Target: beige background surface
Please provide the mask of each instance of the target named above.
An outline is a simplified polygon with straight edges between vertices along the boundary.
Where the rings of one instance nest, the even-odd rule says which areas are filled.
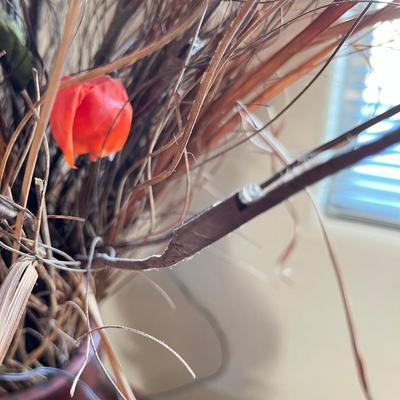
[[[236,400],[362,399],[353,362],[343,313],[333,272],[321,234],[306,197],[301,193],[293,201],[300,218],[298,243],[284,270],[280,269],[275,260],[291,238],[292,224],[284,205],[262,216],[192,259],[167,271],[146,273],[169,294],[177,308],[172,308],[144,277],[136,277],[123,290],[103,303],[105,322],[123,324],[140,329],[162,339],[182,355],[202,379],[217,371],[216,375],[174,391],[155,396],[160,399],[195,400],[199,399]],[[379,400],[397,400],[400,395],[400,289],[400,248],[398,231],[324,218],[343,270],[374,399]],[[150,393],[164,392],[191,381],[189,374],[164,348],[131,334],[114,331],[110,333],[127,370],[132,384]],[[284,142],[295,155],[323,140],[326,129],[326,108],[330,78],[326,75],[284,118]],[[230,155],[206,189],[197,196],[194,208],[211,203],[238,188],[244,183],[264,179],[269,170],[268,158],[250,146]],[[320,202],[321,187],[313,187],[316,198]],[[294,88],[287,93],[288,98],[294,96],[298,89]]]

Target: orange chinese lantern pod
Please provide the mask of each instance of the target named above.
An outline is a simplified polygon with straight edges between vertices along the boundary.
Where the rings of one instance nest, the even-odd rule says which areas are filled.
[[[107,76],[101,76],[58,90],[50,119],[52,134],[57,144],[63,152],[68,165],[74,167],[74,158],[79,155],[88,154],[91,160],[94,161],[101,157],[110,156],[121,150],[125,143],[130,130],[132,118],[132,108],[126,91],[121,81]],[[64,80],[69,78],[65,76]]]

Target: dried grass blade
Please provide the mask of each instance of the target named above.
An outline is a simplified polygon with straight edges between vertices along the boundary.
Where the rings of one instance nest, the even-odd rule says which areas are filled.
[[[87,72],[82,73],[75,76],[71,79],[62,83],[60,87],[65,87],[105,74],[130,66],[145,57],[148,56],[157,51],[178,37],[193,25],[202,15],[204,7],[204,2],[197,9],[197,10],[190,15],[184,22],[164,35],[159,39],[147,46],[139,50],[118,59],[106,65],[98,67]]]
[[[325,70],[343,46],[347,40],[352,34],[371,6],[371,1],[363,10],[358,16],[354,22],[352,27],[340,40],[334,50],[314,76],[295,97],[268,122],[264,125],[263,129],[266,128],[276,121],[288,110],[302,97],[321,75]],[[244,143],[252,137],[259,134],[257,130],[251,134],[244,139],[240,140],[234,144],[223,151],[223,153],[231,150]],[[212,158],[218,157],[217,156],[222,153],[218,153],[214,155],[213,154]]]
[[[176,351],[160,339],[143,331],[133,328],[121,325],[102,325],[104,326],[97,327],[92,329],[77,339],[78,341],[82,339],[86,336],[94,332],[109,329],[119,329],[131,332],[137,335],[141,336],[150,340],[160,345],[176,357],[189,373],[193,379],[196,379],[196,374],[185,359]]]
[[[36,269],[36,261],[28,260],[20,260],[13,264],[0,289],[0,365],[2,364],[13,338],[22,318],[30,295],[38,277]]]
[[[64,32],[59,45],[55,59],[53,70],[50,77],[39,119],[34,131],[32,144],[28,158],[20,196],[20,203],[22,207],[26,207],[30,187],[39,151],[50,115],[51,110],[59,87],[64,65],[73,37],[78,19],[81,2],[80,0],[72,0],[69,4],[68,11],[65,22]],[[18,242],[21,237],[22,226],[24,215],[21,211],[18,215],[15,230],[15,236]],[[13,256],[15,260],[15,252]]]
[[[369,13],[364,19],[357,27],[354,32],[355,33],[359,32],[369,27],[373,27],[373,25],[379,23],[396,19],[400,17],[400,10],[398,3],[393,3],[395,4],[390,4],[379,10]],[[326,42],[339,36],[344,34],[349,30],[356,19],[356,17],[340,23],[334,25],[328,29],[317,38],[314,44],[326,43]]]
[[[351,309],[348,292],[346,288],[344,276],[326,227],[322,215],[316,202],[310,190],[305,188],[305,192],[310,201],[317,218],[331,263],[338,287],[340,299],[342,304],[354,361],[361,388],[367,400],[372,398],[368,379],[356,332],[355,324]],[[270,134],[266,133],[260,137],[272,148],[275,155],[287,166],[293,161],[291,157],[281,142]],[[284,251],[281,262],[290,254]]]
[[[249,112],[253,112],[260,107],[260,104],[266,104],[283,91],[301,78],[315,69],[329,54],[336,47],[338,43],[336,42],[319,51],[319,52],[305,61],[299,66],[285,75],[285,76],[279,79],[256,97],[252,99],[250,103],[246,106]],[[240,122],[241,118],[240,113],[237,112],[226,122],[221,126],[215,130],[205,132],[202,141],[205,148],[204,150],[207,150],[216,144],[228,134],[233,131]]]
[[[173,174],[184,154],[184,151],[189,141],[200,112],[208,94],[217,76],[218,70],[225,54],[236,34],[250,13],[255,9],[256,3],[252,1],[243,4],[235,18],[219,43],[217,48],[214,53],[205,72],[204,73],[188,116],[187,121],[180,134],[181,138],[176,148],[172,149],[173,155],[166,169],[160,162],[161,170],[156,167],[155,174],[151,179],[139,184],[135,188],[136,192],[155,184],[159,183],[166,179]],[[131,196],[124,206],[122,211],[125,211],[137,199]]]
[[[131,388],[123,370],[123,368],[117,356],[114,351],[110,340],[107,335],[105,330],[99,330],[99,335],[100,333],[102,347],[107,356],[116,381],[116,384],[123,394],[130,400],[135,400],[136,398]],[[97,301],[93,293],[90,293],[88,300],[89,302],[89,308],[91,316],[94,322],[95,326],[100,327],[104,325],[102,321],[101,315],[99,310]]]
[[[332,3],[332,6],[325,10],[302,31],[268,59],[254,70],[249,72],[241,79],[224,95],[222,100],[217,101],[212,107],[215,110],[222,111],[231,109],[235,105],[236,101],[244,98],[250,94],[261,82],[270,77],[286,63],[302,50],[304,49],[322,33],[327,29],[347,11],[353,7],[355,3],[339,4]],[[219,112],[210,120],[208,125],[211,126],[216,123],[221,117],[221,113]]]

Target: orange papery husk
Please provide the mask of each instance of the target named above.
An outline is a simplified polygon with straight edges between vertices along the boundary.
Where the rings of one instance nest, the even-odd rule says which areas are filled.
[[[64,154],[68,166],[74,167],[75,156],[87,154],[93,162],[101,157],[113,155],[122,149],[128,137],[131,127],[133,110],[124,86],[121,81],[104,75],[59,90],[53,108],[50,119],[50,123],[53,137]]]

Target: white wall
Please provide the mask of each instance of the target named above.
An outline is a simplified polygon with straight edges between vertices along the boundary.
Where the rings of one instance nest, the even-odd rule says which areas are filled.
[[[174,310],[144,277],[137,277],[119,293],[106,301],[103,306],[106,322],[124,324],[143,330],[162,339],[181,354],[201,378],[217,370],[221,361],[220,339],[215,332],[221,330],[223,345],[228,347],[229,356],[224,368],[216,377],[157,398],[184,400],[210,399],[221,400],[237,400],[362,399],[353,362],[342,308],[331,264],[317,223],[305,194],[299,194],[293,201],[300,218],[298,242],[283,275],[274,261],[291,238],[292,224],[284,205],[255,220],[194,258],[168,271],[146,273],[169,294],[176,305]],[[344,274],[354,316],[357,333],[363,352],[374,399],[397,400],[400,387],[398,376],[400,369],[400,251],[398,231],[376,228],[366,225],[326,219],[326,223]],[[163,391],[192,380],[180,364],[160,346],[126,333],[112,332],[112,336],[133,384],[149,393]],[[284,118],[284,142],[295,155],[323,140],[326,124],[326,104],[328,100],[329,79],[325,76]],[[213,190],[219,198],[248,182],[263,180],[269,172],[269,162],[266,156],[246,146],[226,160],[213,180]],[[216,198],[204,192],[195,199],[197,204],[211,204]],[[287,92],[288,99],[296,94],[300,86]],[[318,200],[320,189],[312,188]],[[187,295],[180,286],[186,285]]]

